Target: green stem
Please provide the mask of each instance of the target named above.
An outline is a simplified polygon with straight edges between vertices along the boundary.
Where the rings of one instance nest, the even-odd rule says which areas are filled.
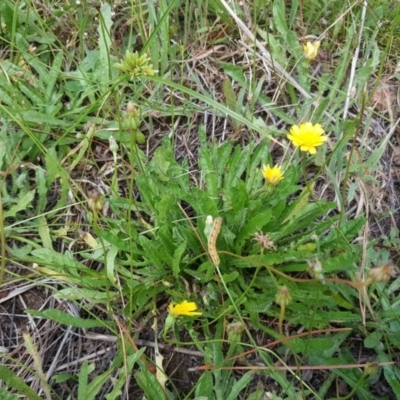
[[[0,186],[0,233],[1,253],[0,274],[0,288],[1,288],[3,281],[5,271],[6,255],[6,244],[5,237],[4,220],[2,203],[1,188]]]
[[[281,306],[279,318],[279,326],[278,324],[279,329],[279,333],[283,336],[284,336],[283,329],[283,322],[285,314],[285,305]]]
[[[338,397],[327,399],[330,400],[347,400],[351,399],[358,389],[362,384],[365,380],[368,374],[367,374],[364,372],[360,379],[357,383],[347,395],[343,397]]]

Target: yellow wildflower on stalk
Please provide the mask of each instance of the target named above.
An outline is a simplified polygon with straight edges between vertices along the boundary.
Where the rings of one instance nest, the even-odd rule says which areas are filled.
[[[269,164],[267,165],[263,165],[263,168],[262,173],[264,178],[268,184],[272,185],[276,185],[279,181],[283,179],[283,173],[281,167],[282,166],[277,165],[273,167],[270,167]]]
[[[164,340],[167,341],[167,335],[169,331],[175,324],[177,318],[181,316],[199,316],[203,314],[202,312],[198,312],[196,303],[192,302],[187,302],[189,301],[185,300],[184,301],[175,305],[171,303],[168,307],[169,311],[164,323],[163,336]]]
[[[317,55],[318,50],[320,46],[320,42],[318,41],[313,44],[311,42],[307,42],[304,46],[303,44],[304,56],[305,58],[310,61],[315,59]]]
[[[324,134],[324,130],[320,124],[315,124],[314,126],[311,122],[307,122],[299,125],[293,125],[290,130],[290,134],[287,135],[288,139],[292,142],[295,147],[299,147],[301,151],[308,152],[311,154],[316,154],[316,147],[321,146],[328,138]]]
[[[184,316],[199,316],[203,314],[202,312],[197,312],[197,305],[193,302],[189,302],[186,300],[176,305],[170,304],[169,307],[169,311],[171,315],[175,317]]]

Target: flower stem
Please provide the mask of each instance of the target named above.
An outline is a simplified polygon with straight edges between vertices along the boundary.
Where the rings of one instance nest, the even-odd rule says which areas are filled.
[[[280,311],[278,327],[279,327],[279,333],[283,336],[284,336],[283,329],[283,323],[285,312],[285,307],[286,306],[282,305]]]

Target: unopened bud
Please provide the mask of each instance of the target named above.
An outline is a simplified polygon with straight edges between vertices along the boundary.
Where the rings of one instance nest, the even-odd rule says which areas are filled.
[[[126,114],[129,116],[137,116],[138,114],[138,112],[134,104],[130,100],[127,105]]]
[[[118,145],[114,137],[111,135],[109,138],[109,148],[111,152],[112,152],[114,156],[116,156],[118,149]]]
[[[376,362],[369,362],[367,363],[366,364],[364,370],[365,375],[372,375],[376,370],[378,366],[378,363]]]
[[[228,324],[227,328],[228,340],[231,342],[239,342],[241,339],[242,334],[245,328],[244,324],[240,322],[236,322]]]
[[[307,260],[308,265],[310,274],[316,279],[318,280],[322,280],[324,277],[323,272],[322,265],[318,258],[317,259],[316,257],[311,260]]]
[[[88,206],[93,212],[97,212],[101,210],[103,206],[103,201],[100,193],[96,191],[95,191],[91,193],[90,193],[88,201]]]
[[[135,131],[139,128],[141,121],[141,113],[131,101],[129,101],[127,105],[126,112],[124,118],[124,127],[133,131]]]
[[[291,302],[292,298],[287,287],[287,286],[284,285],[279,288],[275,298],[275,302],[281,307],[285,307]]]

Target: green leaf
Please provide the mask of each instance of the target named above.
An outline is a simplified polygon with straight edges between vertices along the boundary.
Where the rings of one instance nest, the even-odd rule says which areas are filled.
[[[95,130],[94,126],[90,126],[86,134],[82,139],[78,146],[79,150],[78,154],[74,157],[69,169],[71,171],[81,162],[82,158],[86,156],[87,152],[87,148],[88,149],[94,135]]]
[[[359,258],[358,254],[349,252],[345,252],[337,256],[328,258],[323,261],[323,271],[326,273],[331,273],[339,271],[348,271],[357,270],[353,265]]]
[[[11,393],[7,390],[0,387],[0,398],[3,400],[21,400],[19,399],[21,398],[16,395]]]
[[[43,311],[39,311],[30,309],[25,310],[25,312],[31,315],[42,318],[51,320],[59,323],[64,325],[87,329],[95,327],[105,326],[104,322],[90,319],[84,319],[77,317],[71,315],[60,310],[54,309],[48,309]]]
[[[247,387],[253,378],[255,373],[255,371],[248,371],[237,381],[235,383],[231,388],[230,394],[227,398],[226,396],[226,400],[235,400],[239,398],[239,395],[242,390]]]
[[[296,232],[304,228],[308,228],[310,234],[314,233],[309,228],[314,225],[314,221],[319,217],[327,213],[336,207],[336,203],[332,202],[328,203],[323,203],[311,203],[305,206],[297,217],[292,218],[281,230],[275,237],[275,240],[279,239],[283,237],[287,240],[286,237],[289,239],[289,234]],[[290,238],[290,241],[293,242],[293,238]],[[309,234],[306,239],[309,240]]]
[[[237,220],[241,223],[237,226],[241,229],[245,223],[247,216],[250,197],[247,191],[246,184],[241,180],[236,181],[236,185],[231,187],[226,195],[228,201],[228,205],[232,208],[230,219],[231,219],[230,224],[234,228]],[[239,231],[236,228],[235,231]]]
[[[36,178],[36,184],[38,192],[38,196],[39,198],[37,202],[36,209],[37,214],[44,212],[47,201],[47,191],[46,176],[45,171],[41,168],[37,168],[35,172]]]
[[[284,38],[289,31],[286,20],[285,4],[283,0],[275,0],[273,3],[272,11],[274,24],[279,32]]]
[[[223,274],[222,277],[223,281],[227,284],[228,283],[233,282],[238,278],[239,274],[237,271],[234,271],[228,274]]]
[[[324,319],[327,321],[335,321],[335,323],[356,323],[354,322],[360,323],[361,321],[361,316],[350,312],[344,311],[327,311],[325,312],[324,313]]]
[[[178,277],[180,273],[180,264],[182,257],[186,250],[187,246],[187,242],[186,240],[180,244],[175,250],[173,257],[172,263],[172,267],[173,275],[176,277]]]
[[[240,180],[243,174],[247,167],[249,161],[251,148],[250,145],[243,148],[237,146],[234,151],[229,160],[228,166],[226,167],[227,171],[226,170],[225,184],[224,186],[226,191],[229,191],[229,189],[236,186]]]
[[[124,252],[129,252],[131,248],[130,241],[125,241],[120,238],[112,229],[112,231],[104,230],[99,230],[98,232],[98,236],[100,237],[106,242],[117,248],[119,250],[126,251]],[[131,226],[132,234],[135,227]]]
[[[91,400],[96,398],[96,396],[99,392],[103,386],[108,380],[111,376],[112,370],[109,370],[95,377],[87,386],[85,395],[83,399],[84,400]]]
[[[108,303],[115,294],[111,292],[102,292],[98,290],[91,289],[70,287],[71,288],[67,288],[58,290],[55,296],[60,299],[75,300],[85,300],[89,302],[94,304],[101,303]]]
[[[293,339],[292,348],[296,353],[299,353],[305,355],[311,354],[316,355],[320,355],[324,357],[332,357],[333,355],[338,349],[350,332],[345,332],[338,335],[328,335],[327,337],[319,338]]]
[[[67,381],[72,378],[73,378],[73,375],[69,373],[58,373],[60,374],[52,375],[52,381],[53,381],[57,383],[62,383]]]
[[[113,246],[111,246],[111,248],[107,251],[106,262],[106,273],[107,277],[111,283],[115,284],[116,282],[116,278],[114,274],[115,266],[115,260],[118,253],[118,248]]]
[[[61,70],[64,54],[61,50],[55,57],[51,68],[49,72],[46,76],[47,79],[43,82],[45,84],[46,88],[46,94],[47,100],[51,100],[52,95],[58,78],[61,72]]]
[[[264,389],[257,389],[249,395],[246,399],[247,400],[262,400],[264,399],[265,391]],[[275,398],[276,400],[280,400],[276,397]]]
[[[199,396],[203,396],[207,399],[211,398],[214,385],[211,373],[210,371],[204,371],[198,381],[197,381],[195,394],[196,398],[199,398]]]
[[[174,88],[178,90],[202,101],[224,114],[226,114],[235,119],[245,124],[248,128],[260,133],[265,138],[271,139],[271,135],[260,127],[236,112],[232,111],[227,107],[217,101],[213,100],[211,95],[207,96],[186,87],[182,85],[166,79],[156,76],[147,77],[149,80]],[[203,134],[204,130],[199,130],[199,134]],[[279,108],[271,110],[273,113]],[[282,113],[284,117],[287,114]]]
[[[13,35],[12,34],[14,27],[18,27],[18,13],[16,9],[14,9],[18,6],[15,4],[12,5],[8,0],[5,0],[0,3],[0,13],[1,17],[4,22],[4,26],[7,30],[9,35]]]
[[[67,252],[63,254],[58,253],[55,250],[42,248],[32,250],[32,255],[40,259],[44,265],[51,265],[55,266],[68,268],[70,272],[77,276],[78,276],[78,272],[86,271],[90,273],[92,271],[84,265],[73,258],[71,254]]]
[[[227,105],[231,110],[235,111],[237,107],[236,102],[236,95],[234,91],[231,83],[230,80],[226,79],[223,83],[223,91],[225,98],[225,100]]]
[[[272,163],[271,162],[270,152],[266,141],[262,141],[251,153],[251,160],[248,165],[246,173],[247,178],[246,180],[246,184],[248,192],[250,193],[257,190],[261,187],[261,183],[263,179],[261,174],[260,167],[264,164]]]
[[[98,73],[100,84],[104,85],[108,85],[110,77],[110,67],[111,69],[110,60],[110,55],[109,51],[112,43],[110,35],[112,25],[111,6],[105,1],[100,8],[100,23],[97,30],[99,35],[99,39],[98,42],[100,54],[99,59],[100,63]]]
[[[151,163],[155,165],[155,171],[158,176],[159,180],[166,182],[170,180],[170,178],[168,175],[168,171],[170,167],[172,158],[171,150],[162,146],[156,149],[154,153],[153,158]]]
[[[171,192],[169,188],[169,193],[167,193],[157,202],[155,206],[158,213],[157,218],[157,225],[160,225],[162,230],[168,229],[166,224],[171,221],[171,212],[176,206],[177,200],[175,194]]]
[[[5,366],[0,364],[0,376],[2,381],[10,388],[17,390],[19,394],[24,396],[30,400],[41,400],[41,397],[37,395],[36,391],[32,390],[24,381],[23,379],[18,376],[12,371]],[[10,397],[10,399],[14,399],[14,397]]]
[[[144,392],[148,399],[153,399],[162,400],[167,398],[166,395],[160,385],[155,376],[145,369],[134,374],[136,381],[141,388]]]
[[[71,124],[70,122],[53,117],[53,116],[36,111],[32,110],[24,111],[18,113],[17,117],[23,121],[36,124],[46,124],[59,127],[70,128]]]
[[[200,154],[199,161],[199,165],[202,171],[203,176],[205,181],[208,194],[212,197],[217,198],[218,194],[218,190],[217,177],[215,169],[213,164],[213,160],[209,152],[205,149],[201,148],[199,152]]]
[[[394,393],[399,394],[400,392],[400,370],[397,366],[393,365],[385,365],[383,368],[385,378],[390,385],[393,390]],[[390,361],[392,360],[387,360]]]
[[[308,204],[309,199],[312,188],[308,189],[310,188],[305,187],[301,193],[295,201],[291,206],[291,211],[282,222],[283,223],[287,222],[303,214],[305,208]]]
[[[261,214],[261,212],[257,215],[250,219],[240,230],[235,242],[235,248],[237,253],[239,253],[243,246],[246,240],[253,236],[256,233],[260,231],[262,227],[263,227],[270,221],[271,217],[271,213],[267,210]]]
[[[24,195],[20,197],[17,204],[13,205],[9,210],[4,213],[4,218],[13,217],[15,217],[17,213],[26,209],[30,207],[34,198],[36,191],[36,189],[35,189],[28,192]]]
[[[122,389],[126,382],[127,378],[130,379],[134,365],[138,362],[146,349],[146,347],[141,348],[141,349],[130,355],[126,358],[126,362],[123,367],[119,369],[118,374],[118,378],[115,380],[113,390],[105,396],[105,400],[112,400],[121,399]],[[115,365],[115,358],[114,363]]]
[[[325,364],[330,365],[351,364],[355,364],[356,362],[349,349],[342,345],[341,351],[336,358],[326,359],[320,359],[316,358],[313,363],[315,365],[323,365]],[[359,382],[362,374],[359,368],[353,369],[337,369],[333,370],[333,374],[340,376],[349,386],[351,388],[355,387]],[[370,392],[368,385],[368,381],[364,381],[358,388],[356,392],[359,399],[375,399]],[[311,362],[311,356],[310,359]]]
[[[169,259],[164,261],[160,255],[157,247],[154,240],[149,239],[144,236],[139,236],[138,241],[141,246],[142,246],[143,250],[143,254],[145,255],[145,259],[157,269],[161,273],[165,273],[165,266],[164,262],[168,264],[168,265],[172,265],[172,257],[168,253],[164,252]]]
[[[79,384],[78,385],[78,400],[92,400],[88,398],[87,397],[87,390],[89,374],[94,371],[95,367],[95,365],[94,364],[90,364],[85,360],[82,365],[78,377]]]
[[[52,240],[50,234],[50,230],[48,226],[46,218],[43,215],[38,218],[39,230],[38,228],[40,239],[41,237],[42,243],[44,248],[52,249]]]
[[[364,340],[364,346],[367,348],[374,348],[379,344],[382,337],[382,332],[375,330],[367,336]]]
[[[242,85],[246,85],[246,78],[243,72],[242,68],[232,64],[224,62],[219,62],[219,63],[223,69],[224,72],[231,78]],[[236,107],[234,108],[229,107],[229,103],[227,100],[227,104],[230,109],[235,110]]]

